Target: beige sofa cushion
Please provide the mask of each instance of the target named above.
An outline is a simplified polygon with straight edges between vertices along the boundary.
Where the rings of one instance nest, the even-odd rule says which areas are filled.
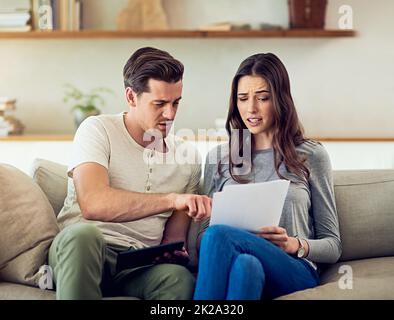
[[[56,163],[51,161],[40,159],[36,159],[33,164],[31,170],[31,175],[36,183],[37,183],[44,192],[53,208],[55,215],[57,216],[63,206],[65,198],[67,194],[67,166]]]
[[[354,261],[350,261],[333,265],[321,276],[321,285],[315,288],[297,292],[278,298],[280,300],[349,300],[375,300],[379,299],[386,300],[394,300],[394,257],[383,257],[379,258],[363,259]],[[352,282],[345,281],[344,277],[352,276]],[[342,266],[347,269],[339,271]]]
[[[38,271],[41,266],[46,263],[47,256],[50,244],[55,236],[59,231],[56,219],[52,208],[45,195],[37,184],[30,177],[14,167],[7,165],[0,165],[0,275],[0,279],[6,281],[31,285],[33,286],[38,285],[40,275]]]
[[[0,282],[0,300],[56,300],[56,295],[55,291],[51,290],[42,290],[38,288],[35,288],[23,285],[10,283],[6,282]],[[135,297],[121,296],[115,296],[113,297],[106,297],[102,300],[141,300]]]
[[[49,290],[41,290],[41,289],[19,284],[10,283],[6,282],[0,282],[0,300],[52,300],[56,299],[56,295],[55,291]]]
[[[362,258],[388,256],[394,255],[394,170],[370,170],[366,171],[334,171],[335,193],[343,252],[340,260],[343,261]]]

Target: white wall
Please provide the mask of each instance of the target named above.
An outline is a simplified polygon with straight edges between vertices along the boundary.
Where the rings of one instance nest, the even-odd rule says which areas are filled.
[[[105,112],[112,113],[128,109],[123,98],[122,69],[125,62],[135,49],[148,45],[165,49],[184,62],[186,68],[183,99],[177,119],[177,128],[189,127],[193,129],[214,127],[214,118],[226,115],[230,81],[241,60],[256,52],[274,52],[283,60],[290,74],[293,94],[301,117],[308,134],[314,136],[348,136],[352,137],[379,136],[394,137],[394,131],[394,40],[394,1],[390,0],[330,0],[327,21],[327,28],[337,28],[339,6],[343,4],[351,5],[354,11],[354,27],[358,34],[356,38],[298,39],[277,38],[243,39],[179,39],[29,40],[0,40],[0,95],[18,98],[17,115],[27,125],[27,133],[72,133],[74,128],[69,108],[62,102],[63,84],[69,82],[86,89],[102,86],[111,87],[117,95],[108,99],[109,105]],[[189,28],[215,21],[249,21],[254,25],[261,21],[287,25],[287,0],[163,0],[172,27]],[[85,0],[86,27],[115,29],[115,16],[128,1]],[[4,5],[8,0],[0,0],[0,5]]]
[[[329,154],[332,167],[333,170],[361,170],[394,169],[394,142],[382,142],[378,143],[368,142],[324,142],[323,144]],[[38,158],[49,160],[66,165],[70,164],[72,151],[72,141],[47,141],[25,142],[8,142],[0,141],[0,164],[4,163],[12,165],[29,174],[31,171],[34,160]],[[194,144],[199,151],[202,158],[202,165],[204,168],[207,153],[219,143],[212,141],[200,141]]]

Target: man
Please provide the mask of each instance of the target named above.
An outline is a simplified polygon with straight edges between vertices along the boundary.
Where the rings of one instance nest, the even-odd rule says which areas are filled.
[[[195,280],[190,272],[183,266],[178,264],[160,263],[116,273],[116,260],[118,252],[132,248],[142,248],[181,240],[186,242],[190,219],[200,220],[210,216],[211,202],[209,197],[196,195],[201,174],[200,164],[178,164],[173,160],[176,149],[180,142],[168,133],[176,114],[182,91],[183,65],[166,52],[148,47],[137,50],[127,62],[124,68],[124,80],[126,97],[130,108],[128,113],[90,117],[81,124],[76,133],[73,145],[73,158],[68,171],[69,178],[68,194],[58,220],[62,230],[53,241],[49,254],[49,263],[53,269],[58,299],[99,299],[107,295],[119,295],[134,296],[144,299],[190,299],[193,294]],[[179,259],[187,259],[186,249],[179,253]]]

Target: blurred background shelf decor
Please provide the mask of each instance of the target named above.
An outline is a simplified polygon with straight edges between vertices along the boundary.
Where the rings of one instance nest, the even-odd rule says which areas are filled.
[[[31,14],[29,8],[4,8],[0,7],[0,32],[25,32],[31,30],[31,26],[29,23],[31,20]]]
[[[55,31],[78,31],[82,29],[82,0],[28,0],[24,1],[16,0],[0,0],[0,32],[4,32]]]
[[[288,0],[289,8],[289,18],[290,22],[289,24],[290,28],[300,28],[323,29],[325,26],[325,22],[328,0]]]
[[[129,0],[126,8],[122,10],[119,14],[117,18],[117,26],[118,30],[168,30],[169,28],[166,14],[162,5],[162,0]]]
[[[0,97],[0,136],[19,135],[23,134],[25,128],[21,121],[11,115],[16,108],[16,99],[11,99],[3,97]]]
[[[66,31],[80,31],[82,28],[82,12],[83,8],[82,6],[83,2],[80,0],[30,0],[33,22],[33,29],[37,31],[51,31],[55,30]]]
[[[285,23],[279,23],[268,17],[263,10],[260,18],[239,18],[247,15],[242,11],[254,7],[257,0],[250,0],[248,6],[239,7],[240,3],[245,4],[245,0],[216,0],[214,7],[219,7],[222,12],[206,9],[208,0],[119,0],[112,2],[101,0],[0,0],[0,38],[40,38],[44,39],[61,38],[91,38],[158,37],[291,37],[326,37],[353,36],[354,32],[336,28],[324,29],[328,0],[263,0],[261,5],[262,10],[281,9],[281,16],[285,15],[289,21]],[[227,12],[232,6],[238,14]],[[26,31],[23,36],[12,31]],[[39,31],[52,31],[52,33],[43,33]],[[13,21],[11,25],[4,22]],[[203,16],[197,14],[202,11]],[[216,18],[211,14],[215,12]],[[211,16],[208,20],[205,16]],[[3,26],[1,21],[3,15]],[[193,15],[193,11],[198,15]],[[189,21],[180,21],[184,19]]]
[[[70,109],[74,116],[75,129],[77,129],[84,120],[90,116],[94,116],[102,114],[102,108],[106,107],[106,101],[102,94],[113,94],[113,91],[107,88],[101,87],[93,89],[89,92],[85,93],[71,84],[65,84],[65,90],[64,97],[63,101],[67,103],[72,107]]]
[[[0,161],[6,161],[8,156],[14,155],[27,165],[32,156],[66,159],[64,148],[72,141],[77,126],[74,112],[69,111],[76,104],[64,101],[64,83],[70,83],[86,95],[91,88],[106,87],[115,94],[105,95],[105,107],[102,112],[113,114],[127,111],[122,72],[125,62],[136,49],[145,46],[157,47],[168,51],[185,64],[185,71],[182,99],[174,125],[174,132],[185,128],[197,136],[199,145],[209,139],[198,131],[212,129],[219,140],[226,135],[224,127],[232,78],[241,61],[246,57],[259,52],[273,52],[279,56],[289,71],[293,97],[307,136],[324,142],[336,168],[394,168],[394,85],[392,79],[394,72],[394,44],[392,40],[394,1],[327,0],[140,0],[0,0],[0,96],[17,99],[16,108],[2,113],[2,118],[11,116],[20,121],[25,128],[22,135],[10,135],[0,138]],[[135,14],[135,21],[128,25],[130,14]],[[134,7],[144,11],[132,12]],[[122,16],[126,23],[121,24]]]

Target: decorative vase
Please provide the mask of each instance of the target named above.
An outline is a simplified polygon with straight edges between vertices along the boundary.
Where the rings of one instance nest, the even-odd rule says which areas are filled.
[[[290,24],[290,28],[303,28],[324,29],[327,4],[328,0],[288,0]]]
[[[146,31],[151,30],[167,30],[169,29],[166,15],[161,0],[129,0],[128,4],[126,8],[122,10],[117,18],[117,24],[118,30]]]

